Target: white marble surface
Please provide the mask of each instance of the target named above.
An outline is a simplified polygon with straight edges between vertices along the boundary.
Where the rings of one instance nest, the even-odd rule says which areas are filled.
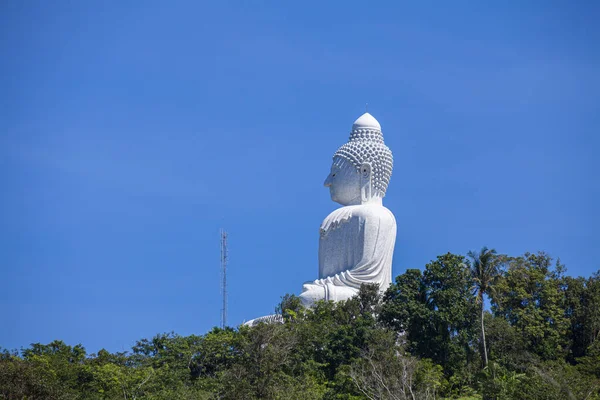
[[[366,112],[354,122],[349,141],[340,147],[334,156],[330,173],[325,181],[324,185],[329,188],[331,199],[343,206],[329,214],[321,224],[319,244],[319,262],[318,279],[304,284],[300,298],[304,306],[310,306],[319,300],[341,301],[353,297],[363,283],[377,283],[383,292],[392,282],[392,260],[396,234],[396,222],[392,212],[383,206],[382,200],[390,180],[393,163],[391,151],[385,146],[380,126],[377,120]]]
[[[318,262],[318,279],[304,283],[300,298],[303,305],[309,307],[319,300],[328,300],[337,301],[346,300],[357,294],[361,285],[367,283],[378,283],[381,291],[385,291],[392,281],[392,260],[396,236],[396,221],[391,211],[384,207],[382,201],[390,181],[393,165],[392,153],[385,144],[379,123],[370,113],[365,113],[354,122],[348,142],[342,145],[334,155],[330,172],[323,184],[329,189],[331,199],[342,206],[328,215],[322,223],[320,229]],[[281,322],[281,316],[267,316],[248,321],[247,326],[262,322]]]
[[[331,300],[335,301],[346,300],[357,294],[358,290],[363,283],[378,283],[383,291],[390,285],[392,279],[391,266],[396,234],[396,223],[393,214],[380,204],[342,206],[330,214],[322,223],[319,247],[319,279],[304,284],[302,293],[300,297],[304,305],[309,306],[319,300]]]
[[[353,130],[363,128],[372,128],[381,131],[381,127],[379,123],[372,115],[367,112],[362,115],[354,122],[353,126]]]

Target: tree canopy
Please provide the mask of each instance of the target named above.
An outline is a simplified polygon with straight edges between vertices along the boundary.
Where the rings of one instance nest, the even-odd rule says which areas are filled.
[[[89,355],[81,344],[71,346],[59,340],[46,344],[35,343],[19,351],[0,350],[0,399],[339,399],[477,399],[600,399],[600,271],[589,277],[570,277],[561,263],[542,253],[507,256],[484,248],[465,256],[448,253],[437,257],[421,269],[406,269],[383,294],[376,285],[363,285],[356,297],[344,302],[320,302],[310,309],[303,308],[295,295],[285,295],[276,309],[284,322],[213,330],[202,335],[181,336],[175,333],[163,333],[138,340],[130,351],[112,353],[104,349]],[[485,308],[486,298],[492,308]]]

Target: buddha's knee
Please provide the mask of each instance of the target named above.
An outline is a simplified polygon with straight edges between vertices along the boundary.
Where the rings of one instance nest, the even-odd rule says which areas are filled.
[[[303,292],[299,296],[303,306],[308,307],[312,306],[317,301],[325,299],[325,289],[321,286],[307,283],[303,285]]]
[[[328,300],[338,301],[342,301],[350,299],[358,294],[358,290],[354,288],[346,286],[332,286],[329,291],[330,298]]]

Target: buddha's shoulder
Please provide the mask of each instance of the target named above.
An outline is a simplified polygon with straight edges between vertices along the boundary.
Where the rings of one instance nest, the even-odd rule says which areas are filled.
[[[387,220],[396,221],[391,211],[382,205],[355,205],[353,206],[347,206],[339,208],[330,213],[326,220],[334,220],[339,222],[346,221],[356,218],[367,220],[375,219],[382,220]]]
[[[374,218],[381,219],[395,219],[394,216],[390,210],[383,206],[378,204],[367,204],[369,205],[355,206],[351,206],[356,208],[352,213],[352,215],[363,218],[368,219]]]
[[[354,221],[358,222],[362,226],[368,226],[372,225],[381,226],[381,224],[392,227],[396,224],[395,219],[390,210],[380,205],[357,205],[353,206],[347,206],[336,209],[325,218],[320,227],[321,237],[323,237],[332,231]]]

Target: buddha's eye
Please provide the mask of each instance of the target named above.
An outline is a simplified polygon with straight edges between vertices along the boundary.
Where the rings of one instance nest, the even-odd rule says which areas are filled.
[[[335,177],[336,175],[336,173],[334,173],[333,172],[332,177]]]

